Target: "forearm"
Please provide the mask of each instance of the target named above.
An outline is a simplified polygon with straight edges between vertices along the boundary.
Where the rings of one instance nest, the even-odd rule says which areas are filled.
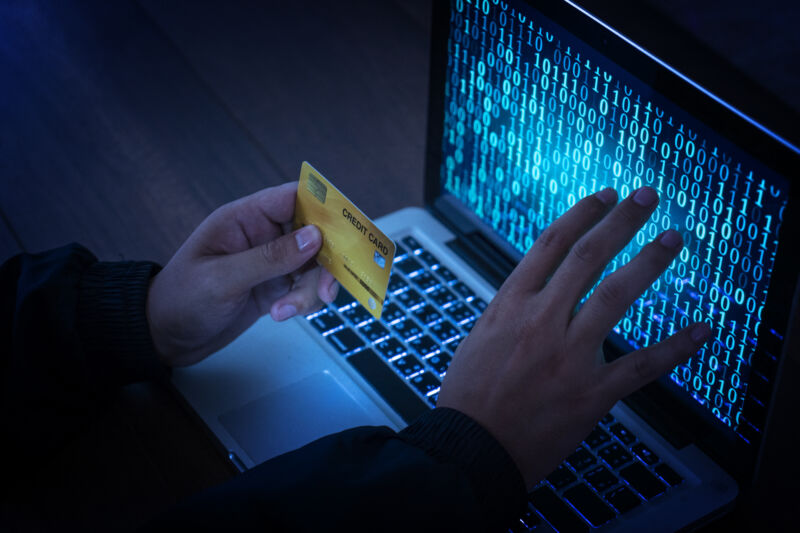
[[[101,263],[85,248],[74,244],[39,254],[22,254],[7,261],[0,269],[0,297],[3,329],[0,333],[3,375],[0,384],[0,407],[6,429],[3,446],[6,450],[4,462],[12,477],[52,454],[74,433],[81,430],[108,392],[125,383],[163,375],[148,336],[144,314],[144,301],[150,276],[157,267],[150,263]]]
[[[148,527],[146,531],[168,531],[190,527],[198,529],[322,531],[327,530],[360,531],[502,531],[521,513],[526,497],[523,480],[511,458],[492,436],[470,418],[454,410],[435,409],[398,434],[387,428],[363,427],[346,431],[320,439],[300,449],[267,461],[233,480],[184,502]]]

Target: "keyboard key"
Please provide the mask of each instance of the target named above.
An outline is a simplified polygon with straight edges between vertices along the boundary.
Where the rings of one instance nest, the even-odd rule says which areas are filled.
[[[385,306],[384,305],[383,311],[381,317],[382,321],[389,323],[394,321],[407,315],[404,310],[396,304],[392,302]]]
[[[407,236],[402,239],[402,243],[407,246],[410,251],[414,252],[417,250],[422,249],[422,247],[418,241],[414,237],[410,236]]]
[[[353,297],[347,290],[340,286],[338,292],[336,299],[334,300],[333,305],[336,309],[341,309],[348,306],[353,304],[356,301]]]
[[[339,326],[343,324],[343,322],[339,316],[333,312],[328,310],[323,311],[308,321],[320,332],[323,333]]]
[[[606,505],[587,485],[582,483],[565,491],[564,496],[594,527],[598,527],[616,517],[613,510]]]
[[[409,348],[421,356],[424,356],[439,349],[439,343],[438,343],[428,335],[421,336],[408,342]]]
[[[665,481],[671,486],[676,486],[682,483],[683,479],[678,473],[666,464],[663,463],[655,467],[655,472]]]
[[[452,359],[448,354],[444,353],[438,353],[429,357],[426,361],[436,372],[440,374],[445,373]]]
[[[443,307],[448,304],[457,300],[457,296],[451,291],[447,288],[443,286],[440,286],[431,291],[428,295],[434,303],[440,307]]]
[[[609,428],[611,432],[625,444],[628,445],[636,441],[636,437],[621,423],[618,423],[613,425]]]
[[[399,262],[394,265],[396,269],[397,268],[402,272],[407,275],[420,270],[424,268],[422,264],[416,259],[415,259],[413,255],[409,255],[407,258],[403,259]]]
[[[413,288],[395,295],[395,299],[402,305],[408,309],[417,305],[424,302],[423,297]]]
[[[520,519],[511,525],[508,531],[511,533],[526,533],[530,530]]]
[[[438,378],[429,372],[425,372],[417,375],[410,379],[410,383],[422,394],[424,395],[439,388],[441,384]]]
[[[542,519],[536,512],[529,508],[527,508],[524,514],[520,519],[521,523],[528,529],[532,529],[541,523]]]
[[[589,527],[585,522],[578,517],[566,503],[559,498],[553,490],[546,486],[541,486],[533,491],[529,497],[531,502],[539,512],[557,531],[572,532],[579,532],[588,531]]]
[[[580,446],[577,450],[567,457],[566,462],[574,469],[579,472],[584,470],[596,462],[595,456],[584,447]]]
[[[616,421],[615,420],[614,416],[609,413],[601,419],[601,423],[607,426],[607,425],[611,424]]]
[[[475,297],[475,293],[464,283],[462,281],[458,281],[452,285],[456,292],[465,299],[469,299]]]
[[[372,315],[361,305],[359,304],[343,311],[342,310],[342,315],[355,325],[359,324],[367,320],[372,318]],[[384,309],[384,317],[386,312],[386,306]]]
[[[349,356],[347,360],[369,384],[373,386],[392,408],[409,424],[430,409],[429,405],[417,396],[407,385],[406,381],[401,378],[370,349],[364,349]]]
[[[636,462],[618,471],[620,476],[628,482],[640,495],[649,500],[662,493],[666,490],[666,485],[646,468],[643,464]]]
[[[576,476],[565,464],[560,464],[551,474],[546,477],[547,481],[554,487],[559,490],[569,485],[577,480]]]
[[[396,262],[399,257],[409,254],[409,250],[403,246],[403,245],[398,242],[395,241],[396,250],[395,251],[395,260]]]
[[[408,286],[408,284],[405,279],[401,276],[397,274],[391,274],[387,290],[390,293],[394,293]]]
[[[460,344],[464,339],[465,338],[460,336],[452,339],[443,346],[445,346],[454,354]]]
[[[488,304],[483,300],[480,298],[475,298],[469,302],[472,305],[481,313],[485,310]]]
[[[407,377],[424,369],[423,366],[417,358],[411,355],[406,355],[393,361],[392,364],[403,376]]]
[[[446,282],[449,283],[457,280],[457,277],[448,269],[444,267],[440,266],[434,271]]]
[[[454,322],[459,323],[473,320],[476,316],[472,310],[468,306],[461,302],[457,302],[446,309],[446,312]]]
[[[378,352],[386,358],[389,359],[405,352],[405,348],[396,338],[388,338],[375,345]]]
[[[404,340],[419,335],[422,331],[421,327],[411,318],[407,318],[392,325],[393,330]]]
[[[610,471],[605,466],[599,466],[587,472],[583,476],[584,480],[590,484],[593,488],[599,492],[602,492],[619,483],[619,479]]]
[[[424,271],[412,278],[410,278],[411,282],[418,287],[423,291],[425,291],[440,284],[439,280],[430,273]]]
[[[626,486],[620,486],[608,492],[605,496],[606,501],[612,505],[620,513],[626,513],[641,504],[641,500],[639,498],[631,489]]]
[[[444,341],[451,338],[455,337],[459,335],[459,331],[452,323],[447,320],[444,320],[431,326],[430,325],[430,330],[440,341]]]
[[[646,464],[651,466],[659,462],[659,457],[642,443],[639,443],[632,447],[632,451]]]
[[[426,304],[413,310],[412,313],[415,318],[422,323],[427,325],[439,320],[442,316],[440,312],[436,310],[431,304]]]
[[[360,327],[358,331],[370,342],[373,342],[389,335],[389,331],[379,322],[374,320],[367,323]]]
[[[343,354],[364,346],[365,342],[350,328],[344,328],[331,334],[326,337],[331,344],[336,347],[339,352]]]
[[[438,396],[439,392],[432,394],[427,397],[427,400],[430,405],[435,408],[437,404],[438,400]]]
[[[587,444],[593,449],[597,449],[611,440],[610,435],[603,429],[599,426],[596,426],[595,428],[584,441]]]
[[[417,255],[424,263],[430,267],[439,264],[439,260],[431,253],[426,250],[424,250]]]
[[[616,469],[632,459],[631,455],[618,443],[615,442],[599,450],[598,455],[613,468]]]

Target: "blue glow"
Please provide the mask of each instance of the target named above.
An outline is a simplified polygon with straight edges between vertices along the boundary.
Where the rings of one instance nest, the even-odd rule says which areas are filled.
[[[686,364],[675,368],[669,377],[734,430],[745,421],[741,416],[751,364],[777,246],[777,235],[788,196],[788,182],[657,92],[530,7],[486,1],[473,3],[454,0],[451,4],[441,176],[443,188],[458,198],[515,248],[524,253],[545,228],[582,197],[611,185],[623,198],[644,184],[657,188],[662,198],[657,210],[632,241],[609,265],[604,276],[628,262],[644,245],[666,229],[675,228],[684,235],[685,248],[663,276],[628,310],[613,331],[634,350],[657,342],[695,321],[705,321],[716,336]],[[687,79],[690,83],[792,149],[797,149]]]

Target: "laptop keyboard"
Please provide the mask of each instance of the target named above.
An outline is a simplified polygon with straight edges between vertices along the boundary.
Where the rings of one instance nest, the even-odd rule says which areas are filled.
[[[442,379],[458,345],[469,333],[487,304],[411,235],[398,242],[381,321],[376,320],[342,288],[336,301],[320,311],[307,316],[309,322],[387,402],[408,423],[436,405]],[[617,516],[631,511],[648,501],[661,496],[683,481],[682,477],[663,461],[620,422],[608,413],[574,452],[529,494],[530,506],[510,531],[516,532],[536,530],[548,524],[558,531],[586,531],[606,524]]]

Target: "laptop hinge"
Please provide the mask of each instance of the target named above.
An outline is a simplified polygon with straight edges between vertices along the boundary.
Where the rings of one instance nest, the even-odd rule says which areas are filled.
[[[494,287],[499,288],[514,268],[515,264],[510,260],[506,258],[501,250],[488,240],[477,230],[472,232],[462,235],[448,242],[447,245]]]

